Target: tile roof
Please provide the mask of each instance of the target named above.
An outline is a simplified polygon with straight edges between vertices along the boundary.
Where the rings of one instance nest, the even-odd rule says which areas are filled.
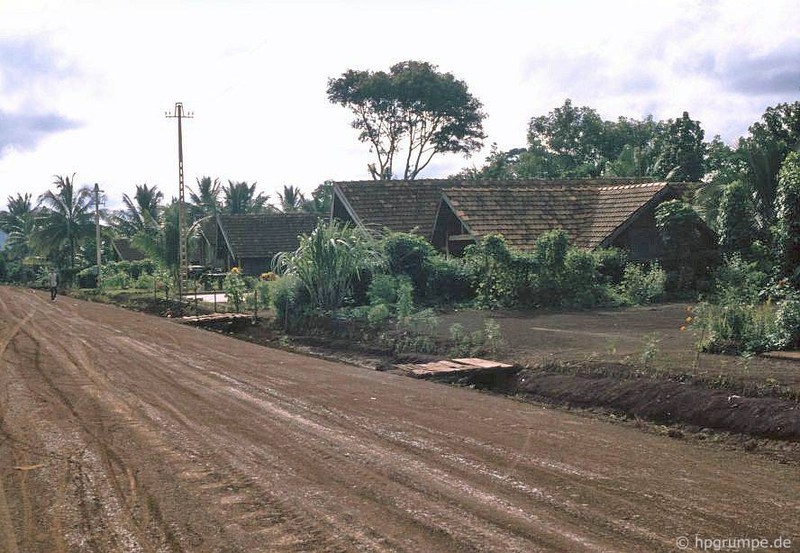
[[[448,185],[452,185],[454,181],[436,180],[425,180],[405,181],[393,180],[391,181],[364,181],[335,183],[334,188],[336,194],[342,193],[351,207],[360,223],[368,227],[387,228],[396,232],[408,232],[416,228],[422,236],[428,237],[431,235],[442,188]]]
[[[432,234],[437,211],[443,190],[466,189],[490,189],[494,190],[519,189],[542,190],[555,187],[564,187],[589,188],[622,186],[634,183],[635,179],[537,179],[503,180],[422,179],[410,181],[364,181],[338,182],[334,184],[334,192],[348,207],[348,211],[354,212],[357,222],[363,225],[381,228],[385,227],[394,232],[407,232],[417,227],[421,235],[430,238]]]
[[[299,244],[299,234],[310,234],[316,226],[319,219],[318,214],[304,213],[270,213],[255,215],[230,215],[222,214],[218,215],[218,221],[226,241],[232,249],[233,256],[237,258],[256,258],[271,257],[279,252],[295,250]]]
[[[112,241],[112,246],[122,261],[138,261],[147,258],[146,254],[134,246],[132,244],[130,239],[124,238],[117,238]]]
[[[521,185],[515,182],[508,182],[502,187],[458,186],[443,189],[442,201],[450,205],[455,213],[474,236],[478,237],[494,232],[502,233],[509,245],[522,250],[530,250],[538,236],[549,230],[560,228],[565,230],[578,247],[593,248],[598,246],[652,200],[663,195],[668,188],[667,183],[647,183],[604,186],[600,184],[577,181],[562,181]]]

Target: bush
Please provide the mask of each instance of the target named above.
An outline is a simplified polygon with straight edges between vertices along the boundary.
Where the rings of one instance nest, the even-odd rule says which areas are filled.
[[[397,303],[398,297],[398,290],[403,286],[411,286],[410,280],[406,275],[396,276],[383,274],[374,276],[367,290],[367,297],[371,305],[386,304],[384,305],[391,306]]]
[[[226,277],[223,283],[223,289],[227,297],[229,304],[232,303],[236,312],[238,313],[243,302],[246,289],[246,284],[243,278],[239,273],[237,268],[235,266]]]
[[[534,261],[532,257],[509,250],[502,235],[498,234],[489,234],[481,239],[480,243],[468,246],[465,250],[465,261],[475,293],[475,300],[480,307],[513,307],[533,303],[530,277],[534,270]]]
[[[276,312],[276,319],[281,326],[287,331],[297,327],[303,318],[305,308],[309,305],[310,300],[303,284],[298,278],[292,275],[286,275],[275,280],[270,283],[270,296]]]
[[[775,315],[775,328],[773,334],[770,338],[770,347],[777,349],[787,349],[800,345],[800,300],[796,299],[789,299],[779,303]]]
[[[245,302],[248,309],[252,309],[256,308],[261,309],[266,309],[271,306],[270,293],[270,286],[269,281],[260,278],[256,280],[251,280],[247,282],[248,287],[251,290],[245,294]]]
[[[136,280],[133,284],[133,288],[140,290],[152,290],[155,286],[155,276],[151,274],[141,274]]]
[[[424,292],[429,270],[430,259],[436,255],[436,251],[429,241],[418,235],[407,233],[391,233],[382,240],[381,244],[386,257],[389,271],[394,275],[406,275],[420,293]]]
[[[608,302],[610,294],[607,286],[603,284],[597,268],[597,258],[592,253],[570,246],[568,236],[564,231],[557,230],[544,233],[537,239],[533,254],[518,253],[508,249],[502,235],[487,235],[481,242],[466,249],[466,262],[475,290],[476,303],[486,307],[543,307],[554,306],[587,307]]]
[[[759,301],[768,285],[769,276],[761,270],[757,262],[746,262],[739,253],[725,257],[724,263],[714,272],[714,289],[719,303],[755,303]]]
[[[611,248],[599,248],[593,252],[597,261],[597,270],[603,283],[617,285],[621,283],[624,275],[625,268],[628,263],[628,252],[622,249],[613,247]]]
[[[620,285],[620,292],[624,300],[629,303],[636,305],[652,303],[662,298],[665,292],[666,278],[666,274],[659,264],[654,263],[647,267],[637,264],[630,263],[626,266],[623,275],[622,281]]]
[[[599,274],[596,269],[597,265],[595,256],[590,252],[571,247],[566,254],[562,272],[558,279],[559,298],[557,304],[573,307],[590,307],[604,302],[607,298],[603,288],[598,286]]]
[[[97,265],[82,269],[76,276],[76,283],[79,288],[97,288]]]
[[[695,324],[700,330],[701,337],[699,347],[704,351],[715,353],[724,353],[733,354],[761,352],[773,348],[777,332],[775,307],[769,302],[757,304],[743,304],[735,302],[727,304],[702,303],[696,312]]]
[[[428,274],[425,290],[426,297],[440,303],[464,302],[475,297],[475,289],[470,280],[469,273],[462,259],[458,258],[448,258],[441,255],[437,255],[429,259]]]

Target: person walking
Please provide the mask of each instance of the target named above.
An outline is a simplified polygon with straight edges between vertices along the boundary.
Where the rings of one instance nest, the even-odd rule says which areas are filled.
[[[48,275],[50,291],[51,295],[51,301],[55,302],[57,294],[58,278],[58,274],[54,267],[49,268],[49,275]]]

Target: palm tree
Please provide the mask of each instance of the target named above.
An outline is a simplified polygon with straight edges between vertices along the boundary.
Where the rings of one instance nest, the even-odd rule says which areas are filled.
[[[283,190],[283,194],[279,193],[278,196],[280,199],[281,203],[280,210],[284,213],[300,211],[306,202],[306,199],[300,190],[300,189],[291,185],[284,185]]]
[[[127,237],[132,237],[141,233],[151,233],[158,229],[162,208],[163,193],[159,191],[156,185],[150,187],[146,184],[136,185],[136,191],[132,200],[127,194],[123,194],[123,203],[125,207],[115,218],[116,227],[121,234]]]
[[[49,190],[38,198],[38,205],[41,211],[32,238],[33,246],[50,259],[59,263],[68,262],[70,268],[74,268],[76,254],[80,243],[93,236],[95,231],[93,217],[91,190],[85,186],[75,191],[73,174],[72,178],[59,176],[55,177],[56,192]]]
[[[235,182],[228,180],[228,186],[222,188],[224,196],[223,212],[230,214],[250,214],[263,213],[267,211],[267,202],[269,198],[261,193],[256,194],[256,183],[250,185],[245,181],[239,182]]]
[[[197,193],[190,192],[190,210],[193,220],[197,220],[203,217],[214,215],[220,211],[219,197],[222,191],[221,185],[218,177],[212,180],[211,177],[206,176],[197,179]]]
[[[178,201],[174,199],[169,205],[160,210],[158,219],[152,228],[136,234],[132,237],[133,245],[145,252],[149,257],[155,259],[176,274],[179,267],[178,253],[179,247],[178,212]]]
[[[18,193],[16,197],[9,196],[7,202],[7,211],[0,212],[0,229],[8,234],[8,239],[5,246],[10,258],[22,260],[31,253],[30,241],[35,225],[35,220],[37,213],[32,202],[32,197],[30,193],[23,195]]]

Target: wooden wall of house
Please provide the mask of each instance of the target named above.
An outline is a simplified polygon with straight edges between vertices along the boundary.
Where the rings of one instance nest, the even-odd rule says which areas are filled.
[[[654,210],[650,209],[639,217],[618,236],[612,241],[611,246],[626,249],[629,253],[629,259],[633,261],[645,261],[660,260],[665,254],[664,247],[655,223]]]
[[[258,276],[264,273],[272,270],[272,257],[267,258],[261,257],[256,258],[242,258],[240,261],[239,270],[244,274],[252,276]]]
[[[461,222],[448,206],[441,205],[439,215],[437,216],[436,223],[431,239],[431,243],[440,251],[446,254],[460,256],[467,245],[474,243],[473,241],[458,241],[450,242],[450,237],[464,234],[465,230]]]
[[[345,207],[342,202],[336,194],[334,194],[333,203],[332,207],[331,214],[332,219],[337,219],[343,222],[347,222],[355,225],[355,222]]]

